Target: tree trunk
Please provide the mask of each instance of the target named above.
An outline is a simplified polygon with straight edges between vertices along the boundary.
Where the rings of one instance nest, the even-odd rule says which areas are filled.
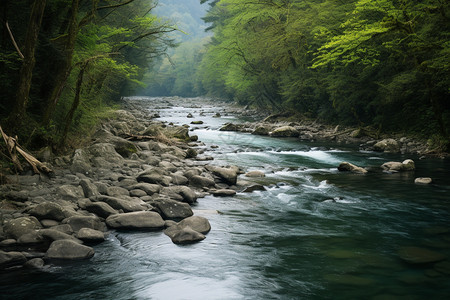
[[[79,9],[79,0],[72,0],[71,13],[70,15],[69,26],[65,42],[63,47],[62,52],[63,59],[55,77],[56,81],[52,91],[46,105],[42,121],[42,125],[46,127],[50,124],[51,119],[64,87],[70,74],[72,67],[72,61],[76,38],[79,30],[78,22],[77,18]]]
[[[16,94],[16,103],[9,117],[10,128],[18,128],[20,127],[25,115],[31,86],[32,77],[32,73],[35,63],[35,50],[37,43],[40,27],[46,4],[46,0],[35,0],[33,4],[27,30],[24,50],[23,53],[24,57],[20,71],[19,82]]]

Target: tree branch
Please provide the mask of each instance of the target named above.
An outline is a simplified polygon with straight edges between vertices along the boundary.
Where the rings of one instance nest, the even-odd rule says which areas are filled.
[[[21,53],[20,49],[17,44],[15,40],[11,30],[9,26],[8,21],[6,21],[6,27],[7,29],[13,44],[16,50],[21,58],[22,59],[24,59],[24,55]]]

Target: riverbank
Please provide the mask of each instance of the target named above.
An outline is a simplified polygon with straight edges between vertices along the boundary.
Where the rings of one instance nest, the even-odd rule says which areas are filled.
[[[102,243],[110,230],[162,230],[174,243],[181,244],[191,243],[203,240],[211,228],[207,218],[195,216],[191,207],[200,198],[210,194],[217,196],[230,196],[243,189],[245,185],[236,180],[240,170],[234,166],[207,166],[210,157],[202,156],[197,138],[189,135],[189,127],[166,124],[156,120],[157,112],[148,110],[148,99],[145,104],[138,99],[124,100],[122,109],[115,112],[114,117],[102,123],[85,148],[75,150],[73,154],[61,157],[40,157],[53,166],[54,172],[48,177],[44,175],[8,175],[3,179],[9,183],[0,186],[1,199],[0,210],[0,269],[23,266],[40,268],[56,259],[83,259],[92,257],[95,252],[93,245]],[[169,98],[154,98],[151,105],[155,110],[174,105]]]

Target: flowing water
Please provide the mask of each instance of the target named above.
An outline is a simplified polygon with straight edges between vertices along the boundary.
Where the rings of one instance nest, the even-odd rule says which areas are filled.
[[[221,132],[217,130],[223,122],[240,121],[234,116],[212,117],[220,108],[205,105],[197,108],[177,106],[160,109],[161,120],[181,124],[191,123],[185,116],[190,112],[205,124],[196,126],[191,134],[196,134],[204,144],[205,154],[216,158],[211,164],[240,166],[244,170],[263,170],[267,177],[251,180],[265,186],[267,190],[250,193],[239,193],[233,197],[218,198],[211,196],[199,199],[194,207],[195,214],[207,217],[213,228],[204,241],[193,245],[176,246],[162,232],[113,232],[105,243],[95,247],[96,255],[90,261],[53,265],[41,273],[19,270],[0,275],[0,299],[13,299],[443,299],[450,295],[450,268],[447,260],[438,264],[410,265],[399,259],[398,249],[411,246],[429,249],[450,257],[450,161],[434,159],[420,160],[416,157],[384,154],[358,151],[356,147],[342,145],[305,143],[296,139],[279,139],[232,132]],[[363,175],[338,173],[336,166],[343,160],[362,166],[378,166],[389,160],[401,161],[406,158],[414,158],[417,170],[413,173],[389,174],[376,172]],[[434,178],[434,185],[414,185],[414,177]]]

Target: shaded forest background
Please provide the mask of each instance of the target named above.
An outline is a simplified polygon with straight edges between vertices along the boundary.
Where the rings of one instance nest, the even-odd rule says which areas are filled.
[[[106,115],[121,96],[137,94],[153,96],[175,95],[188,97],[205,95],[234,101],[272,112],[288,112],[300,117],[313,118],[326,123],[368,127],[379,132],[400,132],[428,139],[431,146],[441,150],[448,149],[450,121],[450,28],[449,2],[445,0],[410,1],[406,0],[159,0],[115,0],[2,0],[0,7],[0,89],[2,93],[0,104],[0,125],[30,147],[67,145],[88,132],[98,120]]]

